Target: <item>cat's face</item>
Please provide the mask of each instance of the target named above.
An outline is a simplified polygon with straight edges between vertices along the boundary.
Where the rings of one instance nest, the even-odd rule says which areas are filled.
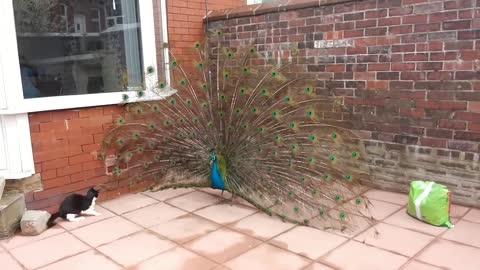
[[[93,188],[90,188],[87,193],[87,196],[90,197],[97,198],[99,194],[99,192]]]

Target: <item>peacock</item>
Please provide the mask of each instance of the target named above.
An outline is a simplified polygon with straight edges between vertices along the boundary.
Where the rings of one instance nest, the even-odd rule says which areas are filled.
[[[369,209],[370,201],[363,195],[367,188],[361,182],[369,177],[365,152],[361,139],[348,129],[344,121],[334,121],[328,117],[329,113],[337,111],[348,113],[342,97],[323,96],[316,93],[317,80],[313,77],[299,76],[294,61],[271,52],[258,52],[258,47],[247,45],[236,48],[221,47],[221,31],[217,31],[209,42],[196,42],[191,46],[197,57],[193,63],[180,64],[174,54],[170,53],[171,83],[157,82],[155,90],[158,94],[173,88],[173,94],[163,100],[131,103],[124,95],[128,110],[134,114],[127,118],[119,118],[104,139],[102,157],[114,157],[113,175],[118,178],[134,181],[151,180],[155,183],[149,188],[154,191],[170,188],[193,187],[208,187],[231,193],[233,198],[239,196],[267,214],[278,216],[285,221],[328,230],[355,230],[359,217],[373,223]],[[140,98],[147,93],[140,89],[137,94]]]

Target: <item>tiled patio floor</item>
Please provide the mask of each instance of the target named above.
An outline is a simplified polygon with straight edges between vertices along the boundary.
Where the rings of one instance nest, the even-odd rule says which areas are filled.
[[[283,222],[259,212],[240,200],[231,206],[218,192],[211,190],[176,189],[159,192],[127,195],[102,204],[97,209],[104,214],[75,223],[62,222],[38,236],[32,237],[19,236],[0,242],[0,270],[30,269],[57,270],[91,269],[100,270],[128,269],[135,270],[205,269],[258,270],[333,269],[386,270],[390,269],[423,270],[447,269],[480,270],[480,210],[457,206],[452,207],[452,216],[456,227],[449,230],[424,224],[406,215],[407,195],[373,190],[367,193],[374,205],[373,213],[379,221],[374,225],[380,234],[376,235],[373,229],[366,227],[352,235],[337,234]]]

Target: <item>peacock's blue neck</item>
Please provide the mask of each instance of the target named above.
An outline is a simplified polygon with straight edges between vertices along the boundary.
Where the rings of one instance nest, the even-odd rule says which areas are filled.
[[[218,168],[218,165],[216,160],[215,159],[212,163],[211,172],[211,186],[213,189],[217,189],[224,190],[225,188],[225,186],[223,178]]]

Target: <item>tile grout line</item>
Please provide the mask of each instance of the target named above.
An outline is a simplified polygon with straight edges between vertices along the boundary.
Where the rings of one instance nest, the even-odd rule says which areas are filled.
[[[434,237],[432,241],[431,241],[425,246],[416,253],[403,265],[399,268],[400,270],[405,268],[409,263],[413,261],[417,261],[418,256],[425,251],[435,243],[442,239],[441,237],[449,231],[449,229],[448,229],[443,232],[435,236]],[[459,217],[459,221],[464,219],[463,218],[471,211],[471,209],[467,211],[464,214]],[[432,265],[432,264],[421,261],[420,262]],[[433,266],[437,267],[441,267],[443,266],[434,265]]]

